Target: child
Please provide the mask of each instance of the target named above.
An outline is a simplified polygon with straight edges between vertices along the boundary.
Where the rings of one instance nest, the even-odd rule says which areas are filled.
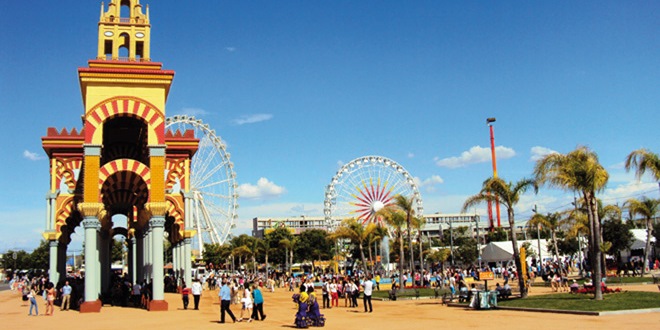
[[[251,322],[252,320],[252,315],[253,303],[249,287],[246,286],[242,300],[241,298],[242,306],[241,315],[238,321],[240,322],[243,321],[243,316],[245,312],[248,315],[247,322]]]
[[[183,284],[182,287],[181,291],[184,310],[187,310],[187,307],[189,303],[189,299],[190,289],[185,286],[187,285]]]

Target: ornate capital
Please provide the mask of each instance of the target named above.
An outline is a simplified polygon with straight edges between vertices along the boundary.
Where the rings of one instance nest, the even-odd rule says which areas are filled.
[[[42,233],[42,236],[45,240],[50,241],[54,241],[58,240],[61,235],[61,232],[49,231]]]
[[[187,237],[183,239],[183,243],[186,245],[190,245],[192,241],[192,239],[188,237]]]
[[[159,216],[164,217],[167,211],[168,206],[166,202],[151,202],[146,204],[145,205],[145,209],[150,213],[152,217],[157,216]]]
[[[82,224],[85,229],[90,228],[94,229],[98,229],[101,228],[100,220],[99,222],[98,219],[94,218],[87,218],[82,221]]]
[[[49,245],[51,248],[59,246],[58,245],[58,241],[56,240],[51,240],[49,243]]]
[[[104,205],[101,203],[79,203],[78,206],[78,210],[80,211],[84,218],[98,218],[101,213],[104,209]]]
[[[157,217],[153,217],[149,222],[150,227],[152,228],[156,228],[160,227],[160,228],[164,227],[166,221],[165,221],[164,217],[155,216]]]

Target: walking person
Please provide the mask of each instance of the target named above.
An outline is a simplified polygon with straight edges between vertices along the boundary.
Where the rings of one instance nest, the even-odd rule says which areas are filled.
[[[225,323],[225,313],[229,314],[229,315],[235,323],[236,319],[230,308],[231,300],[231,290],[227,284],[227,280],[222,280],[222,286],[220,290],[218,295],[220,300],[221,308],[221,316],[220,323]]]
[[[254,305],[252,315],[252,319],[257,320],[261,320],[261,321],[265,320],[266,316],[263,311],[264,298],[260,289],[257,285],[253,285],[253,289],[252,293],[254,300]]]
[[[62,294],[61,311],[65,310],[69,310],[71,293],[72,293],[72,288],[69,284],[69,280],[65,281],[65,285],[59,290]]]
[[[324,279],[322,287],[322,292],[323,306],[324,310],[326,308],[331,308],[330,303],[329,287],[329,283],[327,279]]]
[[[54,312],[54,303],[56,292],[55,288],[53,284],[49,282],[46,291],[46,311],[45,315],[49,315],[52,316]],[[50,309],[50,314],[49,312]]]
[[[241,298],[242,305],[241,314],[239,320],[238,319],[239,322],[243,321],[243,316],[245,312],[248,317],[246,322],[250,322],[252,321],[252,317],[253,303],[251,293],[249,289],[249,284],[245,283],[246,286],[244,292],[242,300]]]
[[[367,310],[367,305],[368,303],[369,311],[367,312],[371,313],[373,311],[372,306],[371,297],[373,289],[373,283],[369,274],[366,279],[363,283],[362,286],[364,287],[363,298],[364,311],[366,314]]]
[[[338,295],[338,287],[337,283],[336,278],[333,278],[332,283],[330,283],[329,288],[331,299],[331,306],[338,307],[339,302]]]
[[[184,310],[187,310],[187,308],[189,304],[189,295],[191,291],[185,284],[182,284],[181,295],[182,293],[182,299]]]
[[[199,280],[198,279],[194,279],[191,287],[191,291],[193,296],[194,302],[194,310],[198,310],[199,308],[199,303],[202,292],[202,286]]]
[[[36,299],[37,294],[35,289],[37,289],[36,284],[31,287],[30,293],[29,291],[27,298],[28,297],[30,304],[29,313],[29,317],[30,315],[31,317],[33,308],[34,308],[36,313],[35,315],[38,316],[39,314],[38,309],[38,305]]]

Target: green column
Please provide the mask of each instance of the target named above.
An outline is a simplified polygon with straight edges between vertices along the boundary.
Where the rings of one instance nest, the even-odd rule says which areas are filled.
[[[49,243],[49,281],[56,285],[59,281],[58,264],[57,265],[58,257],[58,240],[51,240]]]
[[[150,221],[150,226],[152,229],[151,235],[152,247],[151,246],[152,254],[152,263],[153,267],[152,271],[153,281],[153,300],[164,300],[164,263],[163,258],[164,254],[163,247],[163,239],[165,219],[164,216],[153,216]]]
[[[85,299],[86,302],[92,302],[97,300],[99,291],[97,287],[97,280],[99,277],[98,261],[96,257],[97,255],[97,230],[101,227],[100,223],[96,217],[87,217],[81,222],[84,228],[85,238]]]

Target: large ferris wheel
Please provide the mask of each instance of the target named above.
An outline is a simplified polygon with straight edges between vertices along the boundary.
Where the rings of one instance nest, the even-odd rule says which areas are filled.
[[[423,214],[423,205],[421,196],[413,178],[401,165],[390,159],[380,156],[364,156],[353,160],[340,168],[326,188],[325,193],[324,212],[326,221],[329,227],[333,228],[342,220],[348,218],[356,218],[364,224],[372,222],[378,224],[381,220],[375,215],[378,211],[394,203],[394,196],[401,195],[408,198],[413,197],[413,204],[417,214]]]
[[[222,139],[206,124],[192,116],[178,115],[166,119],[166,127],[173,131],[178,130],[182,132],[193,129],[195,137],[199,139],[198,149],[191,161],[190,170],[190,195],[192,199],[192,203],[186,211],[191,213],[192,226],[197,232],[197,242],[193,245],[203,254],[203,243],[223,244],[227,239],[235,225],[237,217],[238,199],[236,178],[230,156]]]

